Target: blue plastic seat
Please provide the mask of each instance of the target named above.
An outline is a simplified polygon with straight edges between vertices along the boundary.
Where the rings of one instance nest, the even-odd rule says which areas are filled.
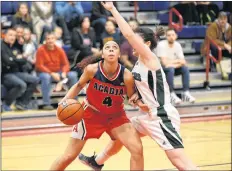
[[[169,2],[161,1],[163,2],[159,1],[155,1],[153,4],[154,8],[154,10],[158,11],[167,10],[169,9],[170,3]]]
[[[206,34],[206,28],[208,27],[204,26],[184,26],[182,31],[180,32],[178,32],[178,37],[181,38],[204,38]]]
[[[5,15],[9,14],[13,14],[13,7],[12,2],[8,1],[2,1],[1,4],[1,14],[5,14]]]
[[[84,11],[84,13],[90,13],[92,10],[92,2],[81,2],[82,7]]]
[[[70,51],[71,45],[65,45],[62,47],[66,54],[68,54],[69,49]]]
[[[157,19],[159,19],[161,24],[168,24],[169,22],[169,13],[164,13],[160,14],[157,14]]]
[[[144,2],[139,1],[138,4],[140,12],[141,11],[145,11],[154,10],[154,5],[153,7],[154,3],[152,1]]]
[[[196,40],[198,41],[194,41],[192,44],[192,46],[196,51],[198,54],[201,50],[201,47],[204,40]]]

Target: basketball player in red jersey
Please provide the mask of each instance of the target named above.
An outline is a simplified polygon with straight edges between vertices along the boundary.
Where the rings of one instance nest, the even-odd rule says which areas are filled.
[[[117,23],[122,33],[134,49],[134,55],[138,57],[138,59],[132,71],[135,79],[135,83],[142,100],[149,108],[149,113],[138,112],[133,116],[130,119],[133,125],[139,133],[151,137],[165,152],[168,158],[178,170],[199,170],[196,166],[185,153],[182,139],[180,133],[180,119],[179,114],[175,107],[171,104],[169,87],[165,77],[165,74],[157,57],[152,51],[156,46],[156,41],[154,38],[154,34],[152,30],[148,28],[139,28],[133,31],[111,2],[107,1],[107,2],[102,3],[106,10],[110,11]],[[113,155],[120,151],[122,147],[121,142],[116,140],[117,141],[111,141],[108,145],[99,155],[90,157],[80,154],[79,159],[85,164],[98,171],[102,169],[103,163],[109,159]],[[136,99],[132,97],[130,101],[136,101]]]
[[[61,102],[61,103],[67,99],[74,99],[85,85],[89,83],[87,90],[87,98],[84,106],[85,112],[82,121],[73,127],[72,135],[68,145],[63,155],[56,160],[52,165],[50,170],[63,170],[78,156],[88,139],[93,138],[99,138],[105,132],[110,136],[112,140],[119,140],[128,150],[131,154],[130,167],[131,170],[144,170],[143,150],[141,141],[138,134],[131,124],[126,116],[123,105],[124,100],[123,96],[127,94],[129,98],[135,93],[134,80],[131,72],[118,63],[118,61],[120,54],[120,50],[118,44],[113,41],[109,41],[104,45],[102,55],[103,60],[98,63],[89,65],[85,68],[84,72],[77,83],[71,88]],[[147,106],[141,104],[142,108]]]

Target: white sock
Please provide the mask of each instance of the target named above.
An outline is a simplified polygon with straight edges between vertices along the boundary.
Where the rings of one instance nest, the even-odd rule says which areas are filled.
[[[105,161],[106,161],[111,157],[108,155],[103,151],[104,152],[99,153],[95,159],[96,163],[99,165],[103,165]]]

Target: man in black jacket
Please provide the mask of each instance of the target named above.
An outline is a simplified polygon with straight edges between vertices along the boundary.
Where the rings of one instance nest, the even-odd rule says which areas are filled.
[[[24,59],[22,55],[17,53],[13,48],[16,38],[16,31],[11,28],[7,30],[4,40],[1,42],[1,46],[2,68],[2,81],[3,85],[8,89],[7,94],[5,97],[3,105],[3,110],[7,111],[11,110],[10,106],[16,99],[15,107],[20,110],[25,110],[30,101],[30,100],[35,89],[39,81],[39,79],[25,72],[22,72],[22,66],[26,63],[26,59]]]

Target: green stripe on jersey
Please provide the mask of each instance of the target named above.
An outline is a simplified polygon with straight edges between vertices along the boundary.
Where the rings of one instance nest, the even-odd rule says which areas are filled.
[[[159,70],[156,71],[156,86],[157,100],[160,106],[163,106],[165,101],[164,85],[162,73],[160,68]]]

